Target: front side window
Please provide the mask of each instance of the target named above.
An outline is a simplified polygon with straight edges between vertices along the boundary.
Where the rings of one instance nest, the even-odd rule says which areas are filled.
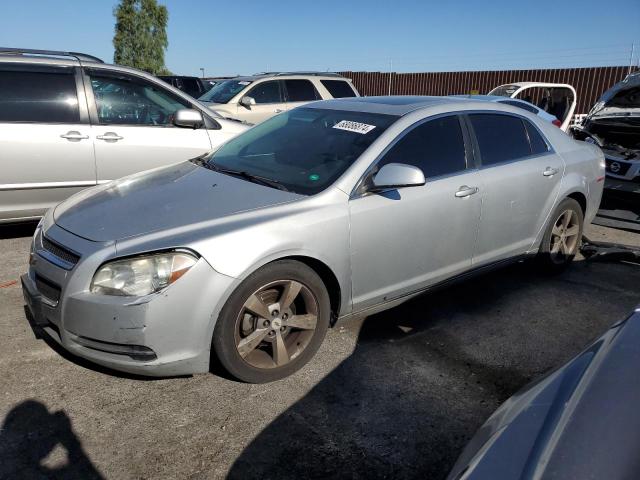
[[[398,117],[390,115],[311,108],[297,108],[271,118],[226,143],[211,155],[205,163],[211,168],[227,169],[269,179],[277,182],[288,190],[305,195],[312,195],[325,189],[341,176],[360,156]]]
[[[257,104],[282,103],[283,101],[281,89],[279,81],[267,81],[259,84],[252,88],[247,94],[247,96],[252,97]]]
[[[0,122],[73,123],[79,123],[80,119],[75,77],[72,69],[68,68],[36,71],[0,70]]]
[[[347,81],[341,80],[321,80],[322,85],[327,89],[333,98],[342,98],[355,97],[356,95],[353,89]]]
[[[312,83],[308,80],[297,79],[295,80],[286,80],[284,81],[287,94],[287,102],[294,102],[313,101],[321,98],[320,97]]]
[[[89,72],[90,78],[95,100],[99,123],[105,125],[111,124],[124,125],[139,125],[156,126],[170,125],[177,110],[191,107],[187,101],[180,98],[152,83],[141,79],[124,75],[120,76],[111,76],[96,72]]]
[[[225,81],[215,82],[211,89],[198,98],[202,101],[224,104],[228,102],[243,90],[247,88],[252,82],[248,80],[223,80]]]
[[[398,140],[384,156],[378,164],[378,168],[389,163],[401,163],[416,166],[422,170],[426,178],[442,176],[462,171],[466,169],[465,145],[459,120],[457,116],[447,116],[428,121],[415,127]]]
[[[531,152],[529,142],[523,121],[519,117],[500,114],[486,114],[482,113],[469,115],[478,144],[483,165],[488,166],[529,156]]]

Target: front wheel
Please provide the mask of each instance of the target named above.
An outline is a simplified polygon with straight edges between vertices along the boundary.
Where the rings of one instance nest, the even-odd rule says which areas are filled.
[[[330,322],[330,302],[326,288],[320,277],[308,265],[292,260],[285,260],[269,264],[248,277],[231,296],[222,310],[214,331],[212,346],[223,367],[232,375],[240,380],[252,383],[265,383],[288,376],[306,364],[315,354],[324,338]]]
[[[561,271],[571,263],[578,251],[582,235],[584,219],[582,210],[578,202],[571,198],[566,198],[556,208],[547,227],[537,258],[539,265],[545,270],[553,273]]]

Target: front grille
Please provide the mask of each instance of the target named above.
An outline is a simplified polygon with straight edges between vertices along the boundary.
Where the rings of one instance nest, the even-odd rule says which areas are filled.
[[[61,290],[59,286],[52,282],[36,274],[35,281],[36,287],[40,294],[57,304],[60,298]]]
[[[606,159],[606,171],[607,171],[616,175],[624,176],[627,172],[631,166],[631,164],[626,162],[614,160]]]
[[[43,248],[56,257],[73,266],[75,266],[79,260],[80,256],[73,252],[58,244],[53,242],[43,235],[42,238],[42,244]]]

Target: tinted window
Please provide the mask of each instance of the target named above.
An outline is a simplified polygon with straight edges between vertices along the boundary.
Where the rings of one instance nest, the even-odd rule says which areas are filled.
[[[208,161],[210,166],[236,170],[277,181],[287,189],[302,194],[313,194],[321,191],[331,184],[351,166],[360,156],[398,117],[389,115],[322,109],[296,108],[271,118],[228,142],[211,155]]]
[[[547,144],[537,129],[528,121],[524,121],[525,126],[529,137],[531,148],[532,154],[541,154],[550,151]]]
[[[491,165],[528,156],[531,152],[523,121],[518,117],[508,115],[488,114],[469,114],[478,143],[483,165]]]
[[[274,103],[280,103],[283,101],[281,95],[280,85],[279,81],[268,81],[259,84],[250,90],[247,96],[254,98],[257,104]]]
[[[307,80],[286,80],[284,81],[287,92],[287,101],[290,102],[312,101],[320,98],[315,88],[311,82]]]
[[[74,75],[71,69],[60,69],[60,72],[10,71],[0,71],[0,121],[5,122],[75,123],[79,123],[79,109]]]
[[[389,163],[401,163],[420,167],[427,178],[458,172],[466,169],[465,147],[460,124],[457,116],[449,116],[425,122],[411,130],[398,141],[385,155],[378,165],[380,167]]]
[[[339,80],[321,80],[322,85],[327,89],[333,98],[338,98],[355,97],[356,95],[354,91],[347,81]]]
[[[163,125],[171,124],[173,115],[179,109],[192,107],[189,103],[175,96],[170,92],[142,79],[126,76],[107,76],[94,72],[89,72],[96,104],[99,123],[104,124]]]
[[[537,114],[538,110],[532,105],[522,102],[510,100],[504,100],[506,101],[501,101],[498,103],[502,103],[517,107],[523,109],[532,113]]]
[[[179,88],[184,91],[188,94],[196,98],[200,96],[201,92],[200,84],[197,79],[193,78],[182,78],[182,86]]]

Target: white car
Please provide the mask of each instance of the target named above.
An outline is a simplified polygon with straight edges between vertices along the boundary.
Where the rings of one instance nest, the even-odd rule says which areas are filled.
[[[350,80],[336,73],[303,72],[278,72],[257,74],[252,76],[238,77],[217,83],[213,88],[200,97],[198,100],[223,117],[240,120],[252,124],[257,124],[277,114],[297,107],[313,101],[337,98],[356,97],[360,96]]]
[[[535,105],[539,108],[556,117],[561,123],[560,127],[565,133],[569,129],[573,115],[575,111],[577,102],[577,95],[574,87],[568,84],[549,83],[541,82],[518,82],[499,86],[488,93],[489,96],[497,96],[506,97],[523,100]]]
[[[560,128],[562,124],[558,118],[542,109],[529,102],[523,100],[498,96],[480,95],[458,95],[456,96],[476,100],[482,100],[504,104],[514,106],[535,114],[544,120]]]

